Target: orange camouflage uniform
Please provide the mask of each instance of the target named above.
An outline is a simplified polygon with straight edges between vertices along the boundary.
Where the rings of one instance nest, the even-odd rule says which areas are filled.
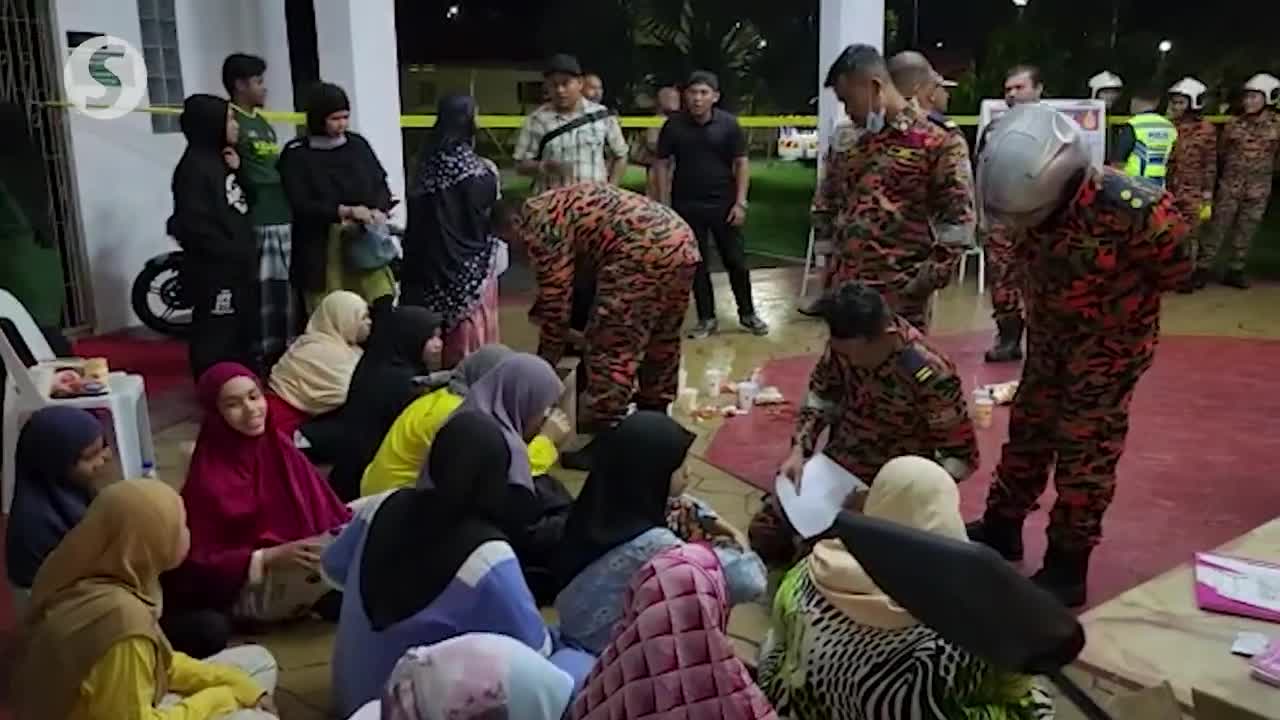
[[[832,240],[833,256],[827,284],[832,287],[854,279],[880,291],[889,306],[918,328],[927,329],[932,291],[946,286],[956,271],[964,247],[971,244],[975,218],[972,175],[967,145],[962,136],[930,121],[915,106],[908,106],[877,133],[862,132],[848,149],[835,147],[828,153],[822,181],[813,205],[815,238]]]
[[[1271,191],[1273,176],[1280,159],[1280,114],[1266,109],[1257,114],[1237,117],[1225,126],[1219,146],[1222,159],[1221,183],[1215,199],[1213,220],[1201,243],[1198,267],[1209,268],[1213,264],[1223,241],[1229,236],[1232,246],[1229,269],[1243,272],[1250,245],[1265,214]]]
[[[1198,231],[1201,224],[1201,211],[1204,206],[1212,203],[1217,177],[1217,131],[1212,124],[1196,115],[1187,113],[1176,121],[1177,139],[1170,158],[1167,188],[1174,197],[1177,209],[1192,228],[1187,237],[1189,257],[1195,260],[1198,256]]]
[[[828,347],[810,376],[808,396],[799,411],[793,445],[799,447],[807,458],[816,452],[820,434],[829,428],[829,436],[822,452],[865,482],[871,483],[883,464],[896,457],[910,454],[940,461],[949,458],[959,459],[970,468],[978,468],[980,458],[975,433],[960,378],[952,361],[929,344],[925,336],[900,316],[894,320],[894,330],[903,341],[900,350],[874,370],[854,367]],[[788,565],[802,549],[772,496],[752,521],[749,531],[752,546],[771,567]]]
[[[1101,519],[1114,495],[1116,466],[1123,451],[1128,425],[1128,409],[1135,387],[1152,362],[1158,338],[1161,294],[1185,282],[1192,268],[1183,243],[1189,228],[1176,209],[1172,195],[1142,180],[1107,167],[1083,184],[1069,206],[1054,223],[1025,232],[1019,244],[1019,258],[1027,269],[1028,353],[1009,421],[1009,434],[987,498],[987,514],[1019,520],[1035,507],[1053,467],[1057,499],[1052,510],[1048,534],[1051,544],[1070,549],[1092,546],[1101,539]]]
[[[539,355],[555,364],[564,354],[576,264],[581,261],[597,274],[596,304],[585,332],[586,400],[597,420],[608,425],[622,419],[632,398],[643,408],[664,409],[674,399],[677,389],[681,334],[699,254],[694,234],[676,212],[646,197],[603,183],[586,183],[554,189],[525,201],[520,224],[540,288],[529,318],[540,327]]]

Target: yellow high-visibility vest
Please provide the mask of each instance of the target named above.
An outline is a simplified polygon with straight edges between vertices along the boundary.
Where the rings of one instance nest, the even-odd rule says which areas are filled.
[[[1177,130],[1173,123],[1164,116],[1151,112],[1134,115],[1127,123],[1133,130],[1135,138],[1135,145],[1126,162],[1125,171],[1130,176],[1146,178],[1163,184],[1167,176],[1169,160],[1178,136]]]

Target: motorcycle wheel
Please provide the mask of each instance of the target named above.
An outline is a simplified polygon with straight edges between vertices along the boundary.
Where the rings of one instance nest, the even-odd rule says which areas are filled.
[[[135,279],[132,287],[131,298],[132,309],[145,326],[156,332],[176,338],[184,338],[189,335],[193,309],[184,296],[179,273],[180,263],[175,259],[157,263],[148,263]]]

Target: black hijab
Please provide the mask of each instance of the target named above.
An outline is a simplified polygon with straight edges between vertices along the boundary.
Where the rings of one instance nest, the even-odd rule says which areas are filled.
[[[468,96],[452,95],[441,100],[433,133],[421,156],[409,194],[409,220],[405,242],[405,262],[406,284],[422,287],[426,297],[425,304],[443,314],[446,328],[452,328],[473,309],[488,277],[495,244],[489,233],[489,213],[498,196],[498,178],[474,150],[476,126],[474,100]]]
[[[366,613],[374,630],[380,632],[426,608],[445,590],[469,556],[484,542],[506,539],[499,527],[507,495],[507,471],[511,455],[497,421],[482,412],[464,411],[455,414],[438,432],[427,461],[435,488],[399,490],[386,499],[374,515],[362,556],[360,591]]]
[[[666,526],[666,512],[673,473],[684,463],[695,436],[665,414],[642,410],[630,416],[613,430],[600,438],[600,444],[593,456],[592,470],[569,515],[554,570],[560,587],[564,587],[586,567],[613,549],[654,528]]]
[[[413,377],[428,373],[423,358],[423,347],[440,329],[440,315],[420,307],[402,306],[395,309],[376,313],[367,349],[354,370],[346,404],[340,412],[343,437],[329,479],[340,498],[348,502],[359,496],[359,484],[366,468],[373,459],[385,436],[399,415],[419,394],[413,385]]]
[[[333,113],[350,110],[350,104],[349,99],[343,88],[335,84],[322,82],[316,84],[312,87],[308,96],[306,110],[306,122],[308,134],[315,137],[323,137],[327,136],[326,125],[326,119]]]

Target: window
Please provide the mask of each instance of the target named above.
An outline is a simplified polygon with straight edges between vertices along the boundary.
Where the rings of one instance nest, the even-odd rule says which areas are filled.
[[[144,58],[147,66],[149,99],[152,106],[167,106],[180,107],[184,99],[184,93],[179,55],[175,6],[175,0],[137,0],[138,4]],[[151,119],[154,133],[174,133],[180,131],[178,116],[169,114],[152,114]]]

